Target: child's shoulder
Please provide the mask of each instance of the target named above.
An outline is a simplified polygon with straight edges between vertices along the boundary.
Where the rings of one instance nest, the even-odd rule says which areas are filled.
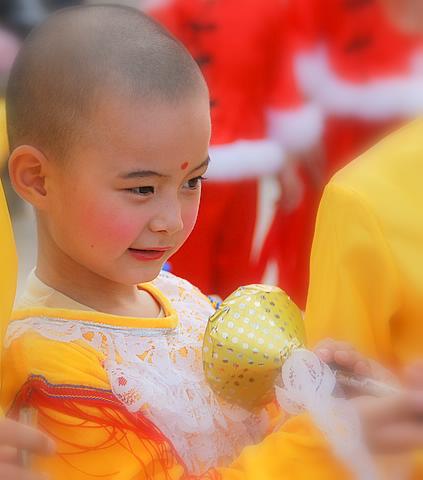
[[[102,367],[103,354],[82,341],[60,341],[59,336],[53,334],[53,328],[50,336],[48,330],[53,327],[53,323],[44,322],[43,330],[37,326],[41,319],[30,317],[23,320],[12,322],[6,335],[4,352],[2,362],[3,391],[1,397],[2,406],[8,406],[13,400],[15,394],[28,379],[35,375],[40,377],[50,384],[60,385],[71,384],[78,384],[90,385],[97,388],[108,388],[109,384],[106,373]]]
[[[194,285],[188,281],[169,272],[165,271],[161,271],[159,275],[153,280],[152,284],[171,300],[175,300],[183,298],[187,295],[198,297],[210,303],[209,299]]]
[[[214,311],[214,308],[209,298],[205,295],[196,287],[188,281],[174,275],[168,272],[162,271],[156,279],[151,283],[162,292],[169,301],[180,316],[194,313],[199,314],[208,318]]]

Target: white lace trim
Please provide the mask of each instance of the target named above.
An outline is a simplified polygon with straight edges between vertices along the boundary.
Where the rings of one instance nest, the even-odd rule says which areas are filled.
[[[338,457],[346,463],[360,480],[373,480],[377,478],[376,470],[362,438],[360,422],[352,403],[342,398],[336,398],[333,394],[336,383],[335,375],[327,365],[320,361],[314,353],[304,349],[296,349],[282,366],[282,380],[283,388],[276,386],[276,397],[282,408],[289,413],[296,415],[305,411],[309,412],[316,424],[325,435]]]
[[[30,331],[35,332],[46,338],[62,342],[82,341],[106,356],[105,366],[113,392],[131,413],[141,410],[171,441],[184,461],[190,473],[199,474],[214,466],[229,462],[235,458],[246,445],[257,442],[263,437],[268,425],[267,414],[254,415],[238,407],[229,405],[216,398],[204,379],[201,353],[202,341],[207,321],[213,310],[209,301],[192,285],[168,273],[161,273],[154,283],[168,298],[177,312],[180,322],[176,329],[140,329],[118,328],[86,322],[40,317],[13,322],[9,327],[6,338],[6,347],[10,346],[11,342]]]

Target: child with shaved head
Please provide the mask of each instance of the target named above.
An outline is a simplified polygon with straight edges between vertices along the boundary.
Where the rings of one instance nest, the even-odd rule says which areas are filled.
[[[294,418],[265,439],[271,423],[267,412],[247,412],[218,400],[207,385],[202,371],[201,346],[206,323],[213,309],[207,298],[186,281],[160,271],[164,262],[183,244],[194,226],[199,204],[202,177],[207,170],[210,129],[208,92],[197,66],[181,45],[153,21],[132,9],[108,6],[67,9],[51,17],[27,39],[14,65],[7,94],[7,113],[11,150],[10,173],[16,191],[36,209],[38,236],[38,261],[15,311],[6,336],[1,403],[12,418],[24,409],[36,409],[38,426],[55,440],[57,447],[53,457],[33,459],[35,472],[47,471],[53,479],[169,479],[192,478],[266,479],[286,477],[292,479],[348,479],[348,473],[333,457],[325,441],[305,417]],[[352,368],[361,359],[349,351]],[[40,478],[35,473],[24,478]]]

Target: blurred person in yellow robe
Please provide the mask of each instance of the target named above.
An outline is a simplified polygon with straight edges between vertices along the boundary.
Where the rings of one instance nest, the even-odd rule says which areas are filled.
[[[311,345],[328,336],[350,342],[363,353],[397,370],[423,357],[423,187],[423,120],[417,120],[384,140],[337,174],[326,187],[319,211],[311,260],[311,280],[306,311],[307,332]]]
[[[326,187],[319,209],[311,258],[310,284],[306,312],[306,326],[310,343],[314,344],[326,337],[350,342],[364,354],[384,363],[397,372],[414,362],[415,368],[423,371],[423,363],[418,363],[423,357],[423,191],[422,187],[423,169],[423,120],[416,121],[388,137],[348,166],[336,174]],[[393,18],[401,27],[423,32],[423,10],[418,2],[386,0],[386,4]],[[420,457],[417,478],[423,475],[422,461]]]
[[[423,233],[423,120],[416,121],[388,137],[348,166],[336,174],[326,187],[319,209],[311,257],[309,290],[306,311],[306,326],[310,343],[315,344],[327,337],[350,342],[362,353],[384,363],[397,372],[413,362],[416,370],[423,371]],[[402,30],[423,35],[423,3],[417,0],[382,0],[391,18]],[[423,478],[423,458],[419,453],[414,478]]]

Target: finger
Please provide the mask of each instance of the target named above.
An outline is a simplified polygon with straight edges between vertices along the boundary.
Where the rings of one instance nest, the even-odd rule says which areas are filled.
[[[335,351],[333,356],[336,364],[358,375],[363,376],[371,376],[372,370],[369,361],[359,353],[354,350],[341,350],[339,351]]]
[[[314,347],[314,351],[316,351],[319,349],[323,349],[328,348],[328,345],[332,345],[334,341],[335,340],[328,338],[327,338],[320,340]]]
[[[355,365],[361,357],[360,356],[356,351],[352,350],[335,350],[333,354],[334,360],[338,365],[346,367],[350,369],[353,369]]]
[[[9,463],[16,464],[18,459],[18,452],[17,448],[8,446],[1,445],[3,446],[0,446],[0,464],[3,463]]]
[[[404,374],[404,380],[406,384],[412,388],[423,388],[423,361],[418,361],[406,367]]]
[[[360,376],[368,376],[376,379],[380,378],[376,374],[379,369],[374,370],[371,362],[354,348],[349,342],[335,341],[331,339],[326,339],[316,344],[315,352],[319,357],[320,359],[326,363],[333,363]]]
[[[9,419],[2,419],[0,422],[0,444],[27,450],[33,453],[44,455],[52,455],[55,451],[55,443],[43,433],[36,429],[19,423]]]
[[[353,370],[354,362],[359,359],[359,355],[349,343],[330,339],[325,339],[318,343],[315,348],[314,351],[323,362],[328,363],[335,363],[340,366]]]
[[[396,422],[411,421],[419,421],[423,414],[423,392],[405,392],[397,395],[392,395],[381,398],[358,397],[355,400],[362,417],[369,426],[377,426],[391,424]]]
[[[351,350],[355,350],[353,346],[350,343],[342,341],[335,340],[330,338],[326,338],[317,343],[315,347],[315,350],[322,348],[324,349],[328,349],[332,351],[343,350],[349,351]]]
[[[40,473],[31,472],[20,467],[15,465],[7,464],[0,464],[0,479],[3,480],[46,480],[49,478],[46,474]]]
[[[388,424],[381,427],[372,437],[373,449],[385,453],[400,453],[416,449],[419,449],[423,447],[423,424],[420,422],[402,422],[400,423]]]
[[[340,341],[336,341],[333,345],[334,350],[339,351],[356,351],[356,350],[352,344],[348,342]]]
[[[358,359],[354,366],[354,373],[360,376],[378,378],[373,375],[373,371],[371,365],[369,361],[365,359]]]
[[[413,414],[417,416],[420,420],[423,420],[423,391],[419,390],[411,392],[410,395],[410,404]]]
[[[333,362],[334,343],[337,343],[333,340],[328,338],[326,338],[317,343],[317,344],[314,348],[314,352],[320,359],[322,361],[326,363],[330,363]]]
[[[333,363],[333,353],[330,349],[324,348],[319,348],[314,351],[314,353],[318,356],[321,361],[328,364]]]

